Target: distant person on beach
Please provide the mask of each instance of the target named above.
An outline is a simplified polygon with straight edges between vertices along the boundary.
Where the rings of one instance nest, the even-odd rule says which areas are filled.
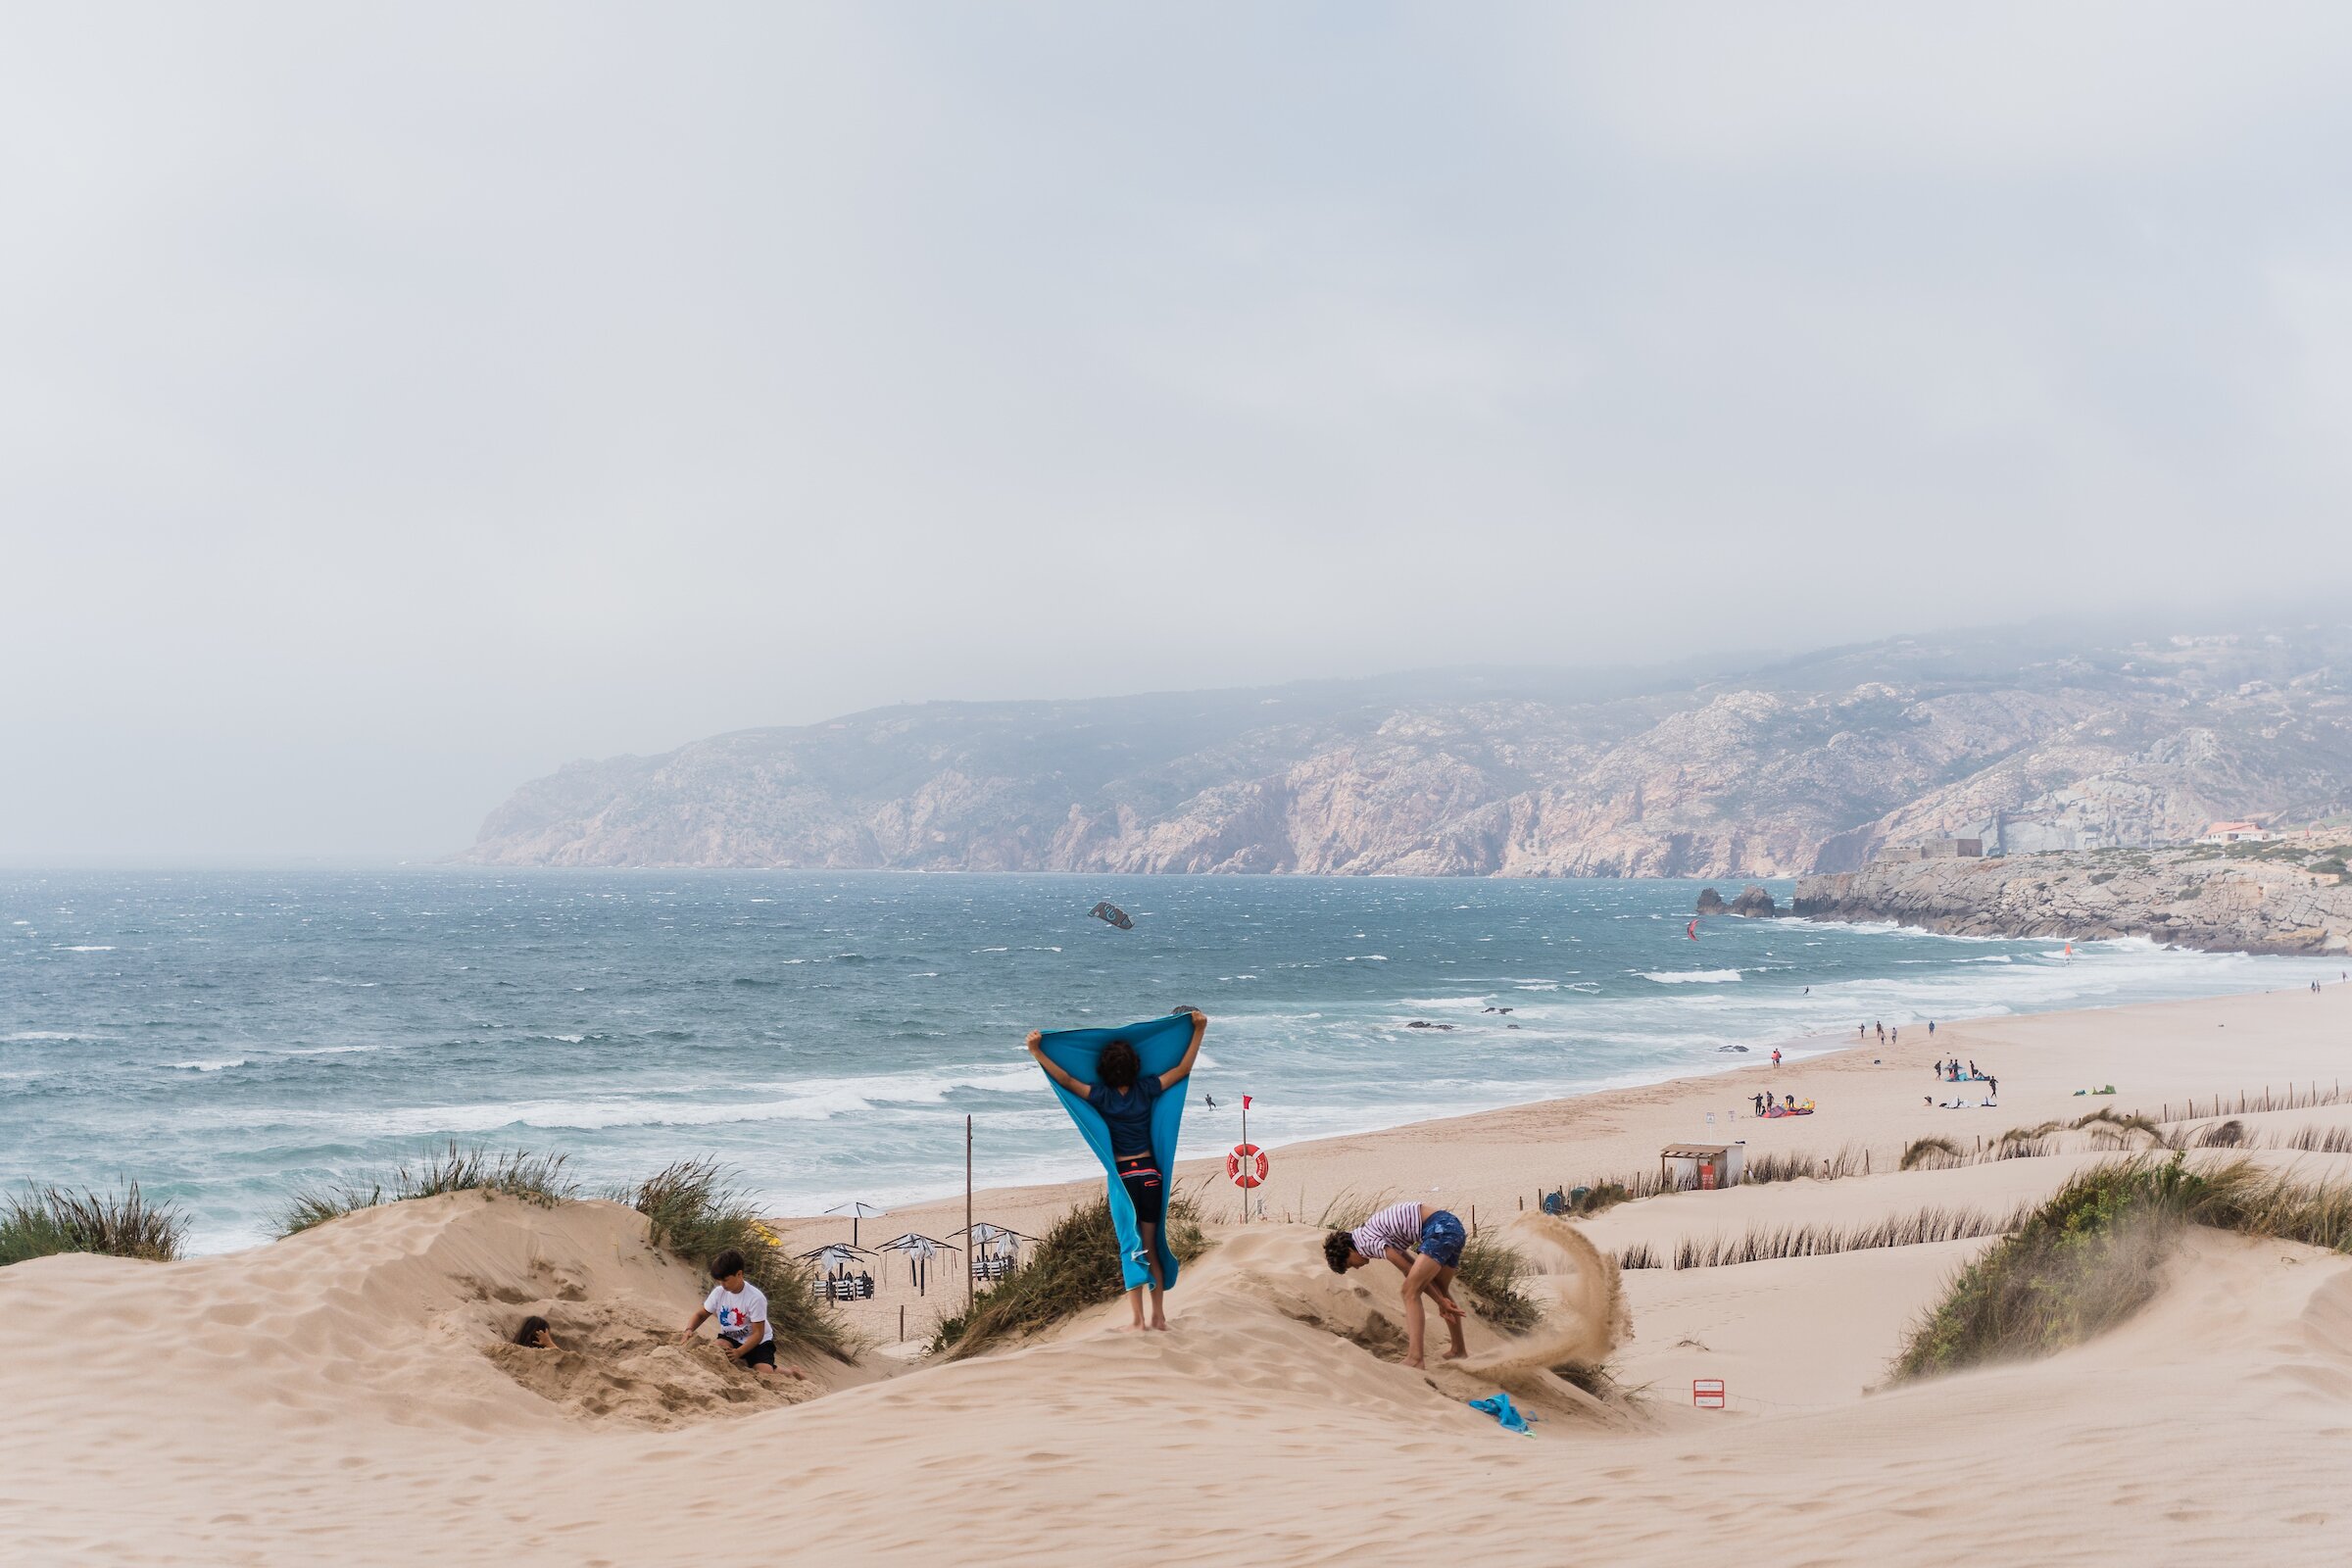
[[[715,1318],[719,1341],[727,1347],[726,1355],[763,1378],[781,1372],[796,1379],[806,1376],[798,1367],[778,1366],[765,1294],[746,1278],[747,1262],[740,1251],[729,1248],[710,1258],[708,1270],[715,1285],[680,1335],[680,1344],[692,1343],[702,1323]]]
[[[1054,1082],[1084,1101],[1104,1118],[1117,1174],[1134,1207],[1140,1243],[1150,1267],[1150,1330],[1167,1330],[1156,1240],[1165,1218],[1167,1193],[1150,1142],[1152,1107],[1162,1093],[1185,1080],[1193,1069],[1209,1020],[1196,1008],[1180,1008],[1193,1014],[1193,1036],[1179,1063],[1160,1075],[1143,1074],[1135,1048],[1123,1040],[1112,1040],[1101,1053],[1096,1069],[1102,1082],[1088,1085],[1044,1054],[1042,1032],[1032,1031],[1024,1041],[1031,1054]],[[1144,1286],[1128,1292],[1134,1319],[1125,1332],[1145,1331]]]
[[[1776,1046],[1773,1051],[1771,1056],[1772,1063],[1776,1068],[1782,1064],[1782,1051]]]
[[[1928,1032],[1932,1039],[1935,1034],[1936,1027],[1936,1021],[1931,1018],[1928,1022]]]
[[[524,1319],[514,1337],[514,1344],[526,1348],[549,1349],[562,1349],[555,1340],[548,1320],[544,1316],[532,1315]]]
[[[1418,1369],[1424,1365],[1425,1319],[1424,1295],[1434,1303],[1446,1324],[1451,1345],[1444,1359],[1459,1359],[1467,1354],[1462,1326],[1463,1310],[1448,1294],[1468,1237],[1461,1221],[1449,1210],[1407,1200],[1383,1209],[1352,1231],[1333,1230],[1325,1237],[1324,1255],[1333,1273],[1345,1273],[1383,1256],[1403,1273],[1402,1292],[1408,1342],[1405,1365]]]

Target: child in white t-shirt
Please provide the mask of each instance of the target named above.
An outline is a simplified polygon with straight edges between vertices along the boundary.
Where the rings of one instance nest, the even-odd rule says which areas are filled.
[[[740,1251],[730,1249],[715,1255],[708,1265],[715,1286],[681,1334],[681,1344],[692,1342],[704,1321],[716,1319],[719,1340],[727,1347],[727,1356],[765,1377],[779,1371],[796,1379],[806,1376],[799,1368],[777,1363],[766,1298],[762,1292],[745,1278],[746,1263]]]

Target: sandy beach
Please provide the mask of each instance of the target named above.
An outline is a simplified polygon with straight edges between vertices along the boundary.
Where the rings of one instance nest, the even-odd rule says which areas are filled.
[[[68,1255],[0,1272],[0,1529],[9,1562],[666,1564],[710,1559],[1091,1562],[1132,1546],[1100,1539],[1105,1509],[1132,1500],[1153,1561],[1394,1562],[1444,1552],[1510,1563],[1669,1563],[1701,1552],[1756,1563],[2334,1562],[2352,1503],[2352,1259],[2303,1246],[2193,1231],[2153,1303],[2117,1331],[2046,1359],[1894,1385],[1886,1367],[1905,1331],[1984,1238],[1704,1267],[1617,1269],[1617,1254],[1781,1226],[1854,1226],[1933,1207],[2000,1216],[2107,1155],[2095,1131],[2059,1133],[2040,1155],[1897,1171],[1910,1141],[1938,1134],[1971,1155],[2004,1132],[2107,1106],[2181,1123],[2223,1107],[2252,1133],[2256,1158],[2318,1176],[2352,1175],[2352,1158],[2274,1147],[2303,1126],[2352,1127],[2335,1090],[2352,1038],[2352,986],[2324,990],[1980,1021],[1736,1071],[1277,1150],[1265,1219],[1243,1226],[1219,1163],[1187,1160],[1179,1185],[1201,1190],[1212,1244],[1172,1298],[1169,1335],[1109,1335],[1113,1304],[1005,1352],[935,1366],[896,1347],[898,1318],[926,1333],[953,1269],[916,1297],[897,1259],[852,1320],[872,1346],[856,1366],[806,1357],[810,1386],[766,1390],[666,1335],[702,1294],[693,1272],[654,1250],[633,1210],[590,1201],[549,1210],[467,1193],[367,1210],[266,1248],[165,1265]],[[1311,1220],[1346,1192],[1443,1201],[1529,1253],[1549,1316],[1524,1339],[1472,1323],[1468,1360],[1415,1372],[1396,1359],[1393,1280],[1325,1270]],[[1664,1142],[1736,1139],[1764,1154],[1837,1158],[1839,1175],[1634,1200],[1570,1227],[1521,1209],[1542,1191],[1652,1170]],[[1094,1184],[983,1192],[978,1217],[1036,1233]],[[1961,1087],[1932,1082],[1929,1063],[1955,1054],[2000,1078],[1998,1108],[1938,1109]],[[961,1196],[865,1221],[865,1239],[961,1226]],[[499,1343],[525,1311],[549,1315],[571,1348],[551,1357]],[[1462,1402],[1505,1387],[1542,1419],[1513,1437]],[[1598,1401],[1543,1370],[1561,1361],[1606,1361],[1621,1393]],[[1748,1097],[1765,1090],[1818,1104],[1812,1117],[1754,1121]],[[795,1248],[847,1235],[835,1218],[787,1223]],[[1692,1409],[1694,1378],[1723,1379],[1728,1409]]]

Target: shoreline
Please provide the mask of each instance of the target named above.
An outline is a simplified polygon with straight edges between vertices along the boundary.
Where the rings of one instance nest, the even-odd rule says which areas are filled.
[[[1932,1135],[1986,1140],[2011,1128],[2105,1108],[2180,1118],[2189,1101],[2287,1083],[2332,1086],[2346,1062],[2311,1030],[2314,1008],[2332,1034],[2352,1026],[2352,986],[2334,982],[2318,995],[2288,989],[1984,1016],[1944,1024],[1898,1046],[1808,1035],[1782,1044],[1787,1060],[1775,1070],[1766,1050],[1725,1069],[1398,1123],[1376,1131],[1323,1136],[1267,1148],[1273,1170],[1252,1198],[1251,1219],[1311,1223],[1342,1195],[1414,1197],[1457,1208],[1466,1222],[1508,1218],[1542,1191],[1651,1170],[1665,1142],[1746,1142],[1750,1160],[1763,1153],[1832,1155],[1850,1147],[1892,1168],[1909,1140]],[[1102,1186],[1099,1175],[1056,1181],[974,1185],[973,1219],[1034,1236]],[[1174,1187],[1197,1198],[1211,1223],[1240,1221],[1240,1193],[1225,1180],[1221,1151],[1179,1157]],[[909,1231],[945,1238],[962,1226],[962,1192],[892,1206],[858,1232],[879,1239]],[[943,1299],[892,1289],[898,1276],[876,1269],[877,1298],[847,1310],[864,1328],[905,1304],[912,1337],[918,1300],[929,1310]],[[775,1215],[770,1222],[795,1251],[849,1238],[842,1215]],[[1976,1106],[1987,1085],[1921,1077],[1931,1062],[1950,1055],[1977,1061],[2001,1082],[1995,1107]],[[1818,1102],[1815,1115],[1758,1119],[1749,1112],[1752,1094],[1769,1091]],[[1967,1090],[1970,1108],[1952,1111],[1932,1103]],[[2116,1096],[2076,1095],[2113,1082]],[[2260,1050],[2242,1070],[2229,1058]]]

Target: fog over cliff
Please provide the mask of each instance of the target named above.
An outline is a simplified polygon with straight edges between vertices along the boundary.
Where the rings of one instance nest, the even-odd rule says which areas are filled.
[[[730,732],[659,756],[578,762],[524,786],[489,816],[466,859],[507,865],[733,865],[956,870],[1724,876],[1847,869],[1886,843],[1959,832],[1997,833],[2011,851],[2164,843],[2193,835],[2215,816],[2325,817],[2352,802],[2352,625],[2182,633],[2111,646],[2071,646],[2061,634],[2010,632],[1887,641],[1708,674],[1465,671],[1075,702],[936,703],[877,710],[819,724]]]

